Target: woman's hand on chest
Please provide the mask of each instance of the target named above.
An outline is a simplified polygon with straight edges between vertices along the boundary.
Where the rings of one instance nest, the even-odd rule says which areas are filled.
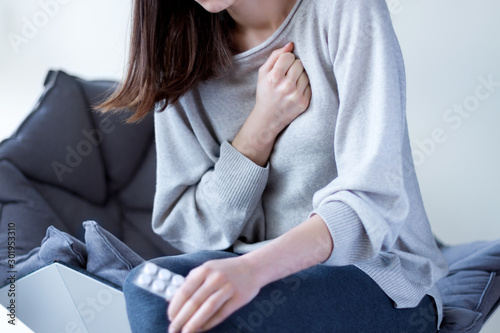
[[[260,67],[257,86],[255,106],[231,144],[239,151],[257,164],[264,166],[269,157],[278,134],[308,108],[312,94],[308,77],[301,62],[293,53],[293,44],[289,43],[285,47],[275,50],[264,64]]]

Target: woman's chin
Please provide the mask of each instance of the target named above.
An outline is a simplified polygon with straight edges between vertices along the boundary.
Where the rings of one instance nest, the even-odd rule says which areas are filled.
[[[225,4],[217,3],[221,1],[207,0],[194,0],[197,2],[207,11],[214,14],[217,13],[224,11],[224,10],[228,7],[223,5]]]

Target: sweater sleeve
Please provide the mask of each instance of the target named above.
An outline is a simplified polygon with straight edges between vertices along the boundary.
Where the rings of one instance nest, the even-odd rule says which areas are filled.
[[[329,258],[321,264],[328,265],[347,265],[370,260],[382,252],[392,248],[408,215],[409,204],[404,182],[403,171],[404,154],[411,154],[404,149],[407,134],[405,113],[406,95],[404,65],[400,48],[393,29],[388,9],[384,0],[348,0],[335,2],[335,8],[328,24],[328,45],[338,89],[339,105],[334,137],[334,151],[338,174],[334,180],[314,194],[312,215],[319,214],[326,223],[332,237],[334,248]]]
[[[155,129],[157,153],[157,184],[153,212],[153,230],[173,246],[184,252],[193,252],[203,250],[222,250],[230,247],[238,237],[249,219],[259,217],[255,212],[268,178],[269,166],[260,167],[247,158],[226,141],[219,145],[213,139],[202,142],[211,142],[210,147],[203,146],[188,121],[181,107],[177,106],[155,114]]]

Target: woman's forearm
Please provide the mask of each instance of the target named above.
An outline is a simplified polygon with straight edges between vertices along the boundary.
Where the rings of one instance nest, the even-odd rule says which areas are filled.
[[[304,222],[285,233],[268,244],[258,249],[244,255],[240,258],[247,260],[254,270],[262,287],[272,282],[325,261],[331,254],[334,245],[328,229],[322,218],[318,215],[314,215]]]
[[[184,283],[175,295],[168,307],[168,315],[171,322],[169,332],[195,332],[199,330],[205,331],[217,325],[238,309],[251,301],[265,285],[326,260],[332,252],[333,245],[329,231],[325,223],[319,215],[313,215],[311,218],[260,248],[249,253],[235,257],[207,261],[189,272]]]

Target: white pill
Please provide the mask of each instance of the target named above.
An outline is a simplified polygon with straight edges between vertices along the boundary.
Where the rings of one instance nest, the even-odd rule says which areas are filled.
[[[158,272],[158,277],[161,279],[169,281],[172,276],[172,273],[169,271],[165,269],[160,269],[159,274]]]
[[[157,292],[163,292],[166,287],[166,284],[161,280],[155,280],[152,285],[152,289],[156,291]]]
[[[137,278],[137,282],[142,286],[147,286],[151,283],[152,279],[151,275],[147,274],[142,274]]]
[[[156,274],[158,270],[158,267],[154,264],[149,262],[145,264],[143,269],[144,271],[145,272],[152,275]]]
[[[185,280],[183,276],[179,275],[174,275],[172,279],[172,285],[176,286],[180,286],[184,281]]]
[[[177,290],[177,287],[170,285],[167,289],[165,293],[165,298],[168,300],[166,301],[171,301],[174,295]]]

